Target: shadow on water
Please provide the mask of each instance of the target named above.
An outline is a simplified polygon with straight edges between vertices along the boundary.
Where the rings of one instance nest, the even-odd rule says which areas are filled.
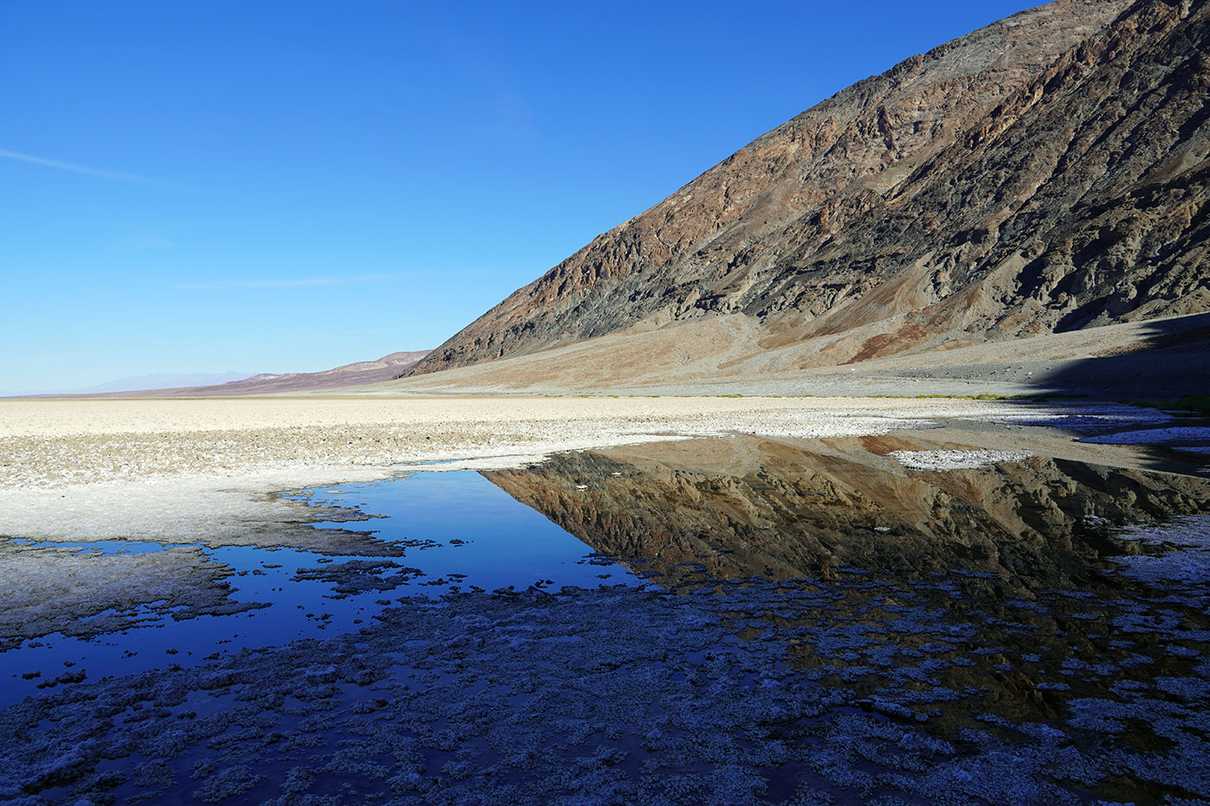
[[[1132,445],[1134,464],[1147,469],[1195,475],[1210,474],[1210,313],[1144,322],[1139,338],[1129,344],[1106,347],[1100,355],[1054,363],[1047,371],[1034,372],[1024,383],[1033,390],[1025,409],[1054,398],[1060,410],[1040,415],[1035,421],[1089,444]],[[1115,411],[1115,404],[1131,404],[1131,408]],[[1071,411],[1065,415],[1061,407],[1070,405]]]
[[[371,536],[403,551],[388,558],[306,558],[257,582],[261,596],[310,587],[308,610],[330,600],[372,607],[355,629],[277,646],[246,646],[197,664],[69,683],[0,712],[9,740],[0,750],[0,797],[227,802],[385,801],[418,802],[1045,802],[1210,798],[1210,614],[1210,479],[1033,456],[942,471],[906,468],[898,455],[954,445],[922,433],[806,442],[749,437],[651,444],[559,455],[533,468],[413,477],[384,483],[324,488],[315,498],[380,514]]]

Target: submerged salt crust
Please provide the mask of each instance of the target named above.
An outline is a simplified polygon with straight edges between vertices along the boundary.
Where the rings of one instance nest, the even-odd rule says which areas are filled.
[[[331,486],[294,496],[321,517],[323,512],[348,512],[353,507],[374,516],[356,523],[315,521],[311,540],[303,546],[179,546],[153,541],[46,542],[0,541],[0,655],[0,706],[39,690],[88,677],[140,672],[173,664],[193,665],[215,652],[284,644],[296,639],[340,635],[369,621],[400,594],[440,596],[456,590],[537,589],[557,591],[567,585],[638,584],[626,569],[592,554],[591,548],[474,472],[418,472],[391,481]]]

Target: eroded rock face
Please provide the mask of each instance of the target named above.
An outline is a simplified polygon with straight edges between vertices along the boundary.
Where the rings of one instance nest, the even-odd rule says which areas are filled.
[[[629,457],[625,448],[599,453],[562,454],[535,468],[488,472],[483,475],[517,499],[538,510],[600,552],[633,561],[670,579],[682,574],[681,564],[704,568],[709,578],[765,577],[783,579],[835,575],[836,570],[851,565],[874,573],[920,575],[957,568],[982,569],[1020,590],[1086,579],[1102,553],[1121,550],[1109,544],[1108,527],[1210,511],[1210,481],[1103,467],[1038,457],[971,469],[936,472],[908,471],[888,456],[892,451],[922,447],[919,438],[828,439],[807,445],[755,438],[738,438],[729,448],[732,457],[720,464],[685,462],[688,453],[670,446],[666,460],[659,457],[661,446],[645,446]]]
[[[827,360],[842,363],[935,346],[1086,327],[1102,323],[1193,312],[1210,308],[1206,213],[1210,134],[1205,105],[1210,94],[1210,9],[1205,2],[1073,0],[1019,14],[905,62],[880,76],[858,83],[763,136],[651,209],[600,237],[492,309],[417,364],[416,374],[532,352],[625,329],[739,313],[761,324],[753,349],[766,349],[865,327],[872,332]]]

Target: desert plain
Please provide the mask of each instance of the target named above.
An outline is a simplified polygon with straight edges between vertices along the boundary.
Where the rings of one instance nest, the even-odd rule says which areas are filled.
[[[1044,441],[1046,453],[1087,461],[1112,454],[1115,463],[1133,467],[1145,460],[1132,447],[1083,445],[1049,428],[995,432],[988,425],[1058,425],[1075,417],[1149,419],[1144,410],[1103,404],[1074,405],[958,399],[765,397],[381,396],[302,395],[273,397],[171,399],[17,399],[0,401],[0,534],[43,539],[91,539],[147,537],[163,540],[242,540],[275,524],[284,530],[306,519],[305,508],[274,493],[318,485],[378,479],[417,469],[495,469],[533,462],[554,453],[651,441],[743,434],[810,439],[884,434],[893,430],[965,425],[961,441],[1009,450]]]
[[[752,433],[806,437],[855,436],[920,425],[930,417],[982,418],[1020,413],[1016,406],[962,400],[824,399],[709,397],[383,397],[312,395],[274,398],[5,400],[0,405],[0,534],[55,539],[138,537],[191,540],[199,536],[239,540],[249,523],[296,522],[300,506],[271,495],[279,490],[386,477],[427,463],[445,467],[508,467],[556,452],[680,437]]]
[[[0,757],[0,797],[34,803],[149,799],[209,802],[526,801],[556,794],[623,801],[816,802],[828,792],[896,791],[915,803],[937,789],[948,799],[1036,802],[1089,787],[1123,797],[1210,791],[1196,727],[1202,723],[1205,513],[1210,503],[1202,420],[1114,402],[883,397],[430,395],[376,392],[265,397],[0,400],[0,652],[8,682],[0,723],[12,739]],[[1173,744],[1165,753],[1119,747],[1122,719]],[[685,755],[705,760],[699,770],[683,771]]]

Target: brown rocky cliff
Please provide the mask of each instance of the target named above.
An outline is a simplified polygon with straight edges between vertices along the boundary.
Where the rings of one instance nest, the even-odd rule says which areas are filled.
[[[760,138],[651,209],[600,237],[489,311],[415,366],[420,373],[535,351],[624,329],[738,312],[757,321],[764,335],[759,348],[876,323],[882,334],[846,358],[857,360],[955,338],[981,340],[1210,307],[1205,261],[1207,4],[1070,0],[1016,15],[854,85]]]

